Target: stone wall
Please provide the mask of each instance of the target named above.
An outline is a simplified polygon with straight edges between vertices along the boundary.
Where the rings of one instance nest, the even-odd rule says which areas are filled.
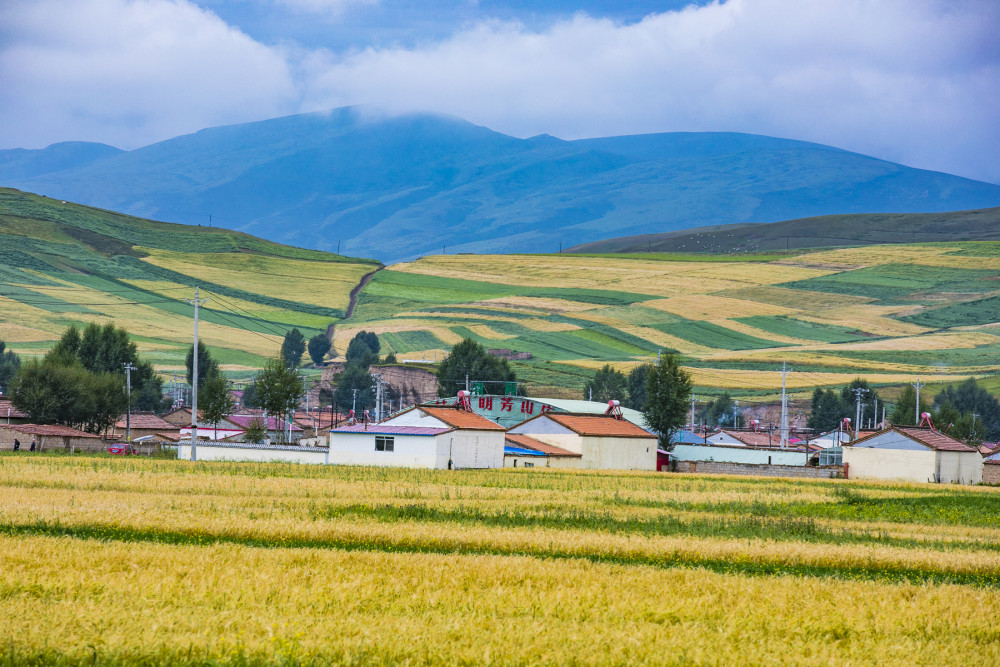
[[[983,484],[1000,485],[1000,464],[992,463],[985,463],[983,466],[982,481]]]
[[[372,373],[381,373],[384,381],[388,386],[390,395],[393,399],[395,409],[400,396],[402,398],[402,405],[405,407],[437,399],[437,378],[435,374],[424,369],[400,365],[388,365],[386,366],[372,366],[368,371]],[[344,371],[344,362],[332,362],[323,369],[322,379],[315,389],[316,395],[310,397],[310,401],[317,401],[314,405],[318,404],[319,387],[335,387],[338,375]]]
[[[745,475],[782,477],[814,478],[843,478],[843,466],[791,466],[702,461],[679,461],[671,463],[671,470],[676,472],[689,473]]]

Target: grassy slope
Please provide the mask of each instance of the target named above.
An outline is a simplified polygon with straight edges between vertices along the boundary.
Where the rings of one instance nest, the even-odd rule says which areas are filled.
[[[891,213],[832,215],[805,218],[765,224],[738,224],[614,238],[575,246],[566,252],[592,253],[699,252],[731,253],[754,252],[838,246],[925,242],[1000,241],[1000,208],[972,210],[938,213]]]
[[[0,188],[0,299],[4,314],[0,326],[0,338],[19,353],[43,353],[70,323],[107,322],[110,318],[131,331],[144,354],[162,369],[183,367],[183,357],[192,335],[192,308],[185,302],[198,286],[209,302],[201,310],[199,333],[220,361],[231,366],[251,366],[276,353],[285,331],[296,326],[310,337],[344,315],[350,290],[364,274],[377,268],[377,262],[285,246],[229,230],[161,223]]]
[[[781,387],[777,368],[786,360],[794,369],[788,384],[796,392],[845,383],[859,374],[885,386],[905,382],[917,375],[933,382],[947,382],[968,375],[986,376],[1000,372],[1000,340],[995,303],[1000,292],[1000,243],[977,243],[896,245],[781,255],[725,258],[683,254],[436,256],[393,266],[378,273],[362,294],[353,320],[338,328],[338,346],[343,348],[353,333],[362,328],[379,332],[385,345],[406,358],[440,358],[459,337],[471,336],[487,346],[531,352],[533,360],[515,363],[520,374],[536,385],[532,392],[577,396],[591,373],[606,362],[626,369],[667,349],[680,352],[702,394],[728,390],[748,399],[770,396]]]

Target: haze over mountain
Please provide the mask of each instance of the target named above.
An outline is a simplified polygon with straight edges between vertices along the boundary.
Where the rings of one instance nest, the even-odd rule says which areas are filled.
[[[565,141],[546,135],[520,140],[456,118],[426,114],[385,115],[354,107],[204,130],[126,152],[98,144],[58,144],[38,151],[0,150],[0,185],[164,221],[218,225],[294,245],[368,256],[389,262],[435,252],[539,252],[607,238],[721,224],[777,221],[819,215],[870,212],[934,212],[1000,206],[1000,186],[908,167],[818,144],[737,133],[672,133]]]

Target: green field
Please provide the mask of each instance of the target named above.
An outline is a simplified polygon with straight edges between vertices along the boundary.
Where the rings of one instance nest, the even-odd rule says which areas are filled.
[[[525,469],[451,471],[161,460],[3,452],[0,456],[0,540],[5,556],[0,592],[0,663],[13,665],[516,664],[914,664],[995,664],[1000,658],[995,612],[1000,606],[998,489],[929,485]]]
[[[181,368],[193,331],[193,308],[184,300],[193,298],[195,285],[208,303],[200,309],[200,336],[227,370],[237,375],[276,354],[286,331],[297,326],[307,337],[325,331],[328,325],[344,317],[350,291],[364,275],[379,267],[377,262],[284,246],[229,230],[159,223],[0,188],[0,300],[4,307],[0,336],[11,349],[27,355],[46,351],[68,325],[112,320],[129,330],[143,355],[164,372]]]

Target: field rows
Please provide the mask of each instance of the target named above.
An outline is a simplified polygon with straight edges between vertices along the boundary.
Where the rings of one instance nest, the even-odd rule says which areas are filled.
[[[340,662],[655,663],[685,659],[696,662],[911,663],[914,652],[937,665],[1000,660],[1000,635],[993,620],[1000,603],[999,526],[996,489],[625,473],[621,474],[501,470],[457,472],[14,455],[0,453],[0,547],[6,555],[0,587],[0,657],[9,662],[121,664],[142,661],[157,663]]]

